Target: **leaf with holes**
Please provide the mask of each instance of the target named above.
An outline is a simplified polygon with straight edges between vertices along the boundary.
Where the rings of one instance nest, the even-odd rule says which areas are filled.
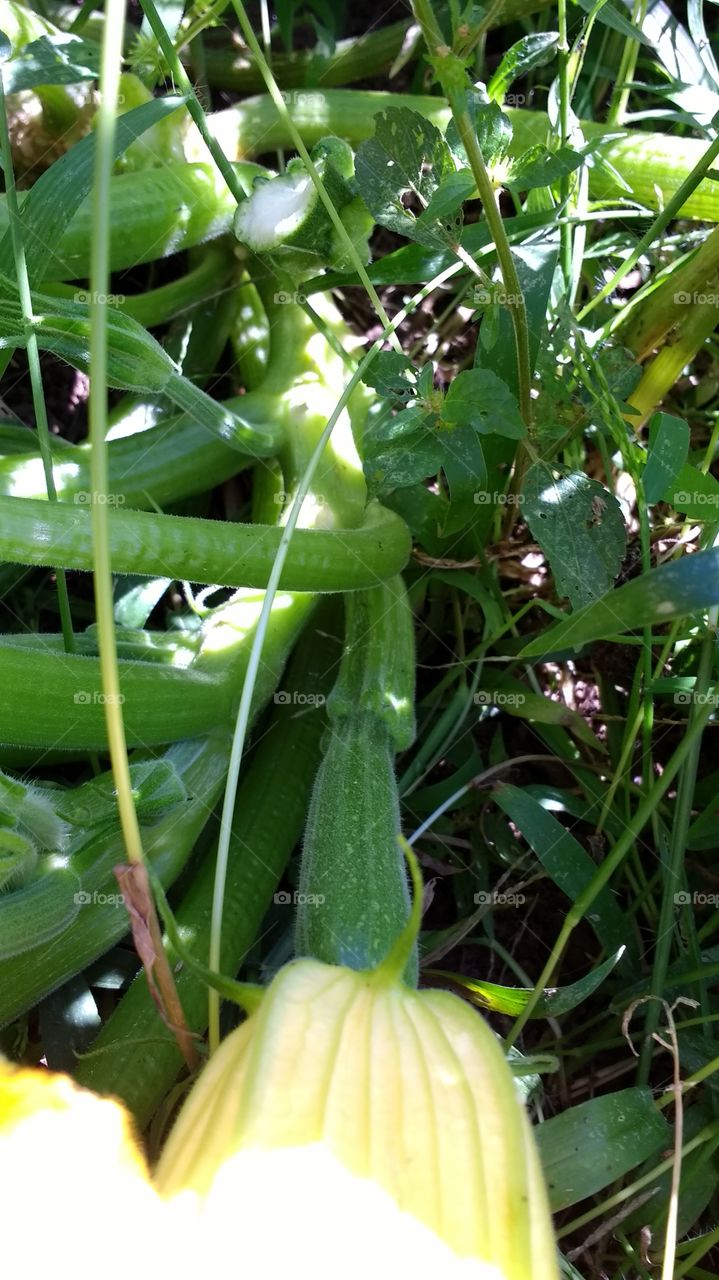
[[[427,217],[427,210],[434,195],[446,179],[454,179],[456,168],[450,149],[438,129],[417,113],[406,108],[391,108],[377,116],[374,136],[361,144],[356,153],[355,177],[361,195],[377,222],[391,230],[428,248],[448,245],[452,235],[439,218]],[[414,204],[416,212],[403,203],[408,196]]]
[[[534,465],[527,474],[523,491],[523,514],[535,539],[539,543],[551,566],[558,594],[569,598],[573,607],[580,608],[597,600],[610,590],[621,565],[626,546],[626,528],[618,500],[602,485],[579,471],[562,476],[541,462]]]

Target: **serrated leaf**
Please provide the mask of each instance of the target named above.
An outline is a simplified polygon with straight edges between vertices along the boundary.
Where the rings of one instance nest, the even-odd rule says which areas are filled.
[[[364,444],[364,468],[368,485],[373,496],[393,488],[405,488],[436,474],[442,464],[442,445],[435,425],[436,418],[427,414],[421,406],[414,405],[394,417],[381,423],[380,428],[367,433]]]
[[[469,425],[480,434],[496,434],[513,439],[522,439],[526,434],[526,427],[522,419],[517,401],[505,383],[491,370],[479,367],[460,372],[447,391],[441,413],[443,424]]]
[[[406,401],[417,393],[417,375],[412,361],[400,352],[389,351],[378,353],[365,372],[362,377],[363,382],[378,393],[382,397],[387,399],[393,403]]]
[[[530,34],[517,41],[504,55],[487,88],[488,97],[501,105],[509,86],[517,79],[524,75],[533,68],[547,64],[555,57],[559,40],[559,33],[554,31],[543,33]]]
[[[567,597],[577,609],[595,601],[609,591],[620,568],[626,546],[626,529],[619,502],[603,485],[580,472],[557,477],[545,463],[537,463],[527,473],[523,491],[523,514],[535,539],[541,547],[551,566],[558,594]]]
[[[467,94],[467,108],[477,136],[477,140],[485,163],[490,168],[504,160],[508,152],[512,137],[512,127],[510,119],[496,102],[483,102],[476,93]],[[446,135],[447,144],[463,166],[468,166],[468,157],[459,136],[454,120],[448,124]]]
[[[661,500],[666,492],[672,488],[687,458],[690,440],[690,431],[687,422],[668,414],[656,413],[649,424],[649,435],[648,458],[642,475],[646,503],[653,504]]]
[[[448,245],[448,233],[438,220],[427,220],[425,213],[433,196],[444,180],[455,173],[455,165],[449,147],[436,127],[417,113],[405,108],[391,108],[376,117],[374,136],[361,144],[356,153],[355,176],[360,193],[377,222],[391,230],[428,248]],[[416,213],[404,205],[403,198],[412,195],[419,207]]]
[[[96,79],[99,75],[100,45],[68,33],[59,33],[51,37],[44,35],[25,46],[20,56],[6,64],[3,70],[3,85],[6,93],[13,93],[47,85],[67,85]]]
[[[518,190],[527,190],[555,185],[575,171],[584,163],[584,156],[567,145],[556,151],[550,151],[539,143],[520,156],[513,160],[504,181],[506,186]]]

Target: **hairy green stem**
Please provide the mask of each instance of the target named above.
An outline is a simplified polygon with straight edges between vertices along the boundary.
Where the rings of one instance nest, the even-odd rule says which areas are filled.
[[[120,510],[100,500],[100,490],[91,505],[104,507],[107,529],[107,549],[117,573],[137,573],[216,585],[265,587],[276,555],[283,542],[284,530],[270,525],[238,524],[171,515]],[[299,529],[287,554],[279,585],[291,591],[329,592],[363,589],[394,575],[406,565],[410,550],[410,535],[402,519],[376,503],[369,505],[363,524],[355,529]],[[16,563],[59,565],[69,569],[91,570],[93,562],[92,520],[88,505],[51,504],[33,499],[0,498],[0,559]]]

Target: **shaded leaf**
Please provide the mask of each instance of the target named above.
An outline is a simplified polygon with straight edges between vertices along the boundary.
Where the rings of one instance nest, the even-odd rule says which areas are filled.
[[[518,402],[504,382],[489,369],[479,367],[460,372],[450,385],[445,398],[441,413],[443,423],[456,425],[465,424],[472,427],[480,434],[489,434],[493,433],[513,439],[522,439],[526,434],[526,427],[519,411]]]
[[[571,833],[540,803],[522,789],[511,785],[502,785],[493,793],[496,803],[519,829],[541,863],[547,874],[571,901],[575,902],[597,875],[597,868],[590,856]],[[610,888],[604,887],[596,897],[587,918],[596,935],[609,952],[614,953],[625,947],[628,940],[628,927],[623,913]]]
[[[603,485],[580,472],[556,476],[545,463],[537,463],[528,471],[523,490],[523,514],[535,539],[540,545],[552,568],[558,594],[569,598],[576,609],[600,597],[609,590],[621,566],[626,546],[626,530],[619,502]]]
[[[658,413],[652,417],[649,428],[648,458],[643,473],[643,480],[645,499],[650,504],[658,502],[668,490],[673,489],[674,484],[687,459],[690,440],[690,432],[687,422],[668,414]]]
[[[548,1187],[551,1209],[555,1211],[577,1203],[598,1192],[670,1143],[671,1131],[661,1112],[656,1109],[650,1088],[635,1087],[593,1099],[573,1107],[535,1127],[534,1131]]]
[[[669,484],[662,494],[662,499],[667,502],[692,521],[716,521],[719,511],[719,481],[710,473],[703,473],[691,464],[686,462],[681,468],[673,483]]]
[[[672,619],[694,613],[719,602],[719,548],[714,548],[662,566],[636,578],[572,615],[532,641],[522,650],[521,657],[538,657],[570,647],[576,648],[591,642],[649,625],[666,623]]]
[[[20,56],[7,63],[3,70],[3,83],[6,93],[14,93],[46,85],[67,85],[95,79],[99,77],[100,48],[98,44],[68,33],[60,33],[53,36],[44,35],[25,46]]]

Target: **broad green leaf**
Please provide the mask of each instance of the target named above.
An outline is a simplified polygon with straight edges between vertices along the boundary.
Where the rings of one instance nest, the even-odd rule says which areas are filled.
[[[551,628],[524,648],[520,657],[540,657],[569,648],[577,648],[594,641],[646,626],[666,623],[676,617],[682,617],[719,603],[719,548],[713,548],[660,567],[629,582]]]
[[[429,248],[446,246],[448,242],[447,230],[438,219],[427,219],[425,212],[433,196],[444,180],[455,174],[455,165],[449,147],[436,127],[417,113],[406,108],[391,108],[376,117],[374,136],[361,144],[356,153],[355,175],[360,194],[377,222],[403,236]],[[411,196],[415,202],[416,212],[406,206],[402,199]]]
[[[62,33],[52,37],[44,35],[26,46],[20,56],[7,63],[3,70],[3,83],[6,93],[13,93],[47,85],[67,85],[96,79],[99,75],[100,45],[71,34]]]
[[[417,393],[417,374],[413,363],[409,358],[398,351],[379,352],[363,375],[364,383],[375,390],[382,397],[394,402],[405,402]]]
[[[504,180],[505,185],[519,191],[541,187],[554,186],[581,166],[584,162],[584,156],[566,145],[553,153],[540,144],[513,160]]]
[[[41,280],[49,246],[56,248],[64,231],[89,192],[92,184],[96,137],[94,132],[71,148],[42,175],[26,195],[21,206],[22,228],[27,265],[31,283]],[[165,96],[152,101],[119,116],[116,121],[113,154],[116,159],[142,133],[183,105],[185,98]],[[0,244],[0,274],[11,276],[14,272],[14,259],[11,234],[8,228]],[[72,278],[72,271],[68,269],[68,278]]]
[[[671,1131],[661,1112],[656,1108],[650,1088],[636,1087],[592,1099],[573,1107],[535,1127],[534,1131],[547,1183],[551,1207],[554,1212],[579,1202],[600,1191],[650,1157],[658,1153],[671,1142]]]
[[[431,198],[424,215],[425,220],[429,222],[435,219],[453,218],[464,202],[472,196],[476,189],[474,178],[470,170],[462,169],[444,179]]]
[[[420,404],[413,403],[406,410],[375,425],[366,433],[363,445],[363,463],[368,485],[372,494],[379,494],[388,489],[408,487],[437,473],[442,465],[442,444],[433,419]]]
[[[653,504],[661,500],[668,490],[674,491],[674,485],[687,459],[690,440],[690,432],[687,422],[668,414],[658,413],[653,416],[649,426],[649,437],[648,456],[643,475],[644,494],[647,503]],[[714,483],[719,494],[719,485]]]
[[[476,132],[478,142],[485,163],[490,169],[504,160],[510,147],[512,136],[512,127],[510,119],[496,102],[483,102],[476,93],[469,92],[467,96],[468,111]],[[468,165],[467,155],[458,133],[455,122],[451,119],[446,134],[447,143],[463,167]]]
[[[532,68],[545,65],[555,58],[560,33],[553,31],[527,35],[512,45],[502,58],[487,87],[487,93],[490,99],[501,105],[509,87],[515,80],[527,74]]]
[[[515,1017],[521,1013],[534,993],[534,988],[513,988],[430,968],[423,971],[427,976],[433,976],[447,979],[460,988],[469,1000],[483,1008]],[[615,966],[621,957],[623,948],[580,980],[564,987],[546,989],[531,1016],[535,1018],[544,1017],[557,1017],[574,1009],[596,991],[604,979]]]
[[[516,399],[502,380],[490,370],[485,368],[475,368],[460,372],[449,386],[440,415],[444,424],[469,425],[481,435],[493,433],[513,439],[522,439],[526,434],[526,427],[522,419]]]
[[[536,800],[522,789],[511,785],[502,785],[495,790],[493,798],[510,820],[516,825],[554,883],[574,902],[594,879],[597,874],[597,868],[591,857],[568,830]],[[626,945],[628,929],[625,917],[610,888],[606,887],[596,897],[587,918],[598,938],[609,952],[614,953]]]
[[[534,537],[547,557],[553,572],[558,595],[568,597],[574,607],[578,609],[608,592],[621,566],[626,546],[626,530],[619,502],[603,485],[580,472],[557,476],[545,463],[536,463],[529,471],[524,483],[522,512]]]
[[[701,472],[689,462],[684,464],[673,482],[662,492],[662,499],[693,521],[703,521],[716,522],[719,517],[719,483],[713,475]]]

